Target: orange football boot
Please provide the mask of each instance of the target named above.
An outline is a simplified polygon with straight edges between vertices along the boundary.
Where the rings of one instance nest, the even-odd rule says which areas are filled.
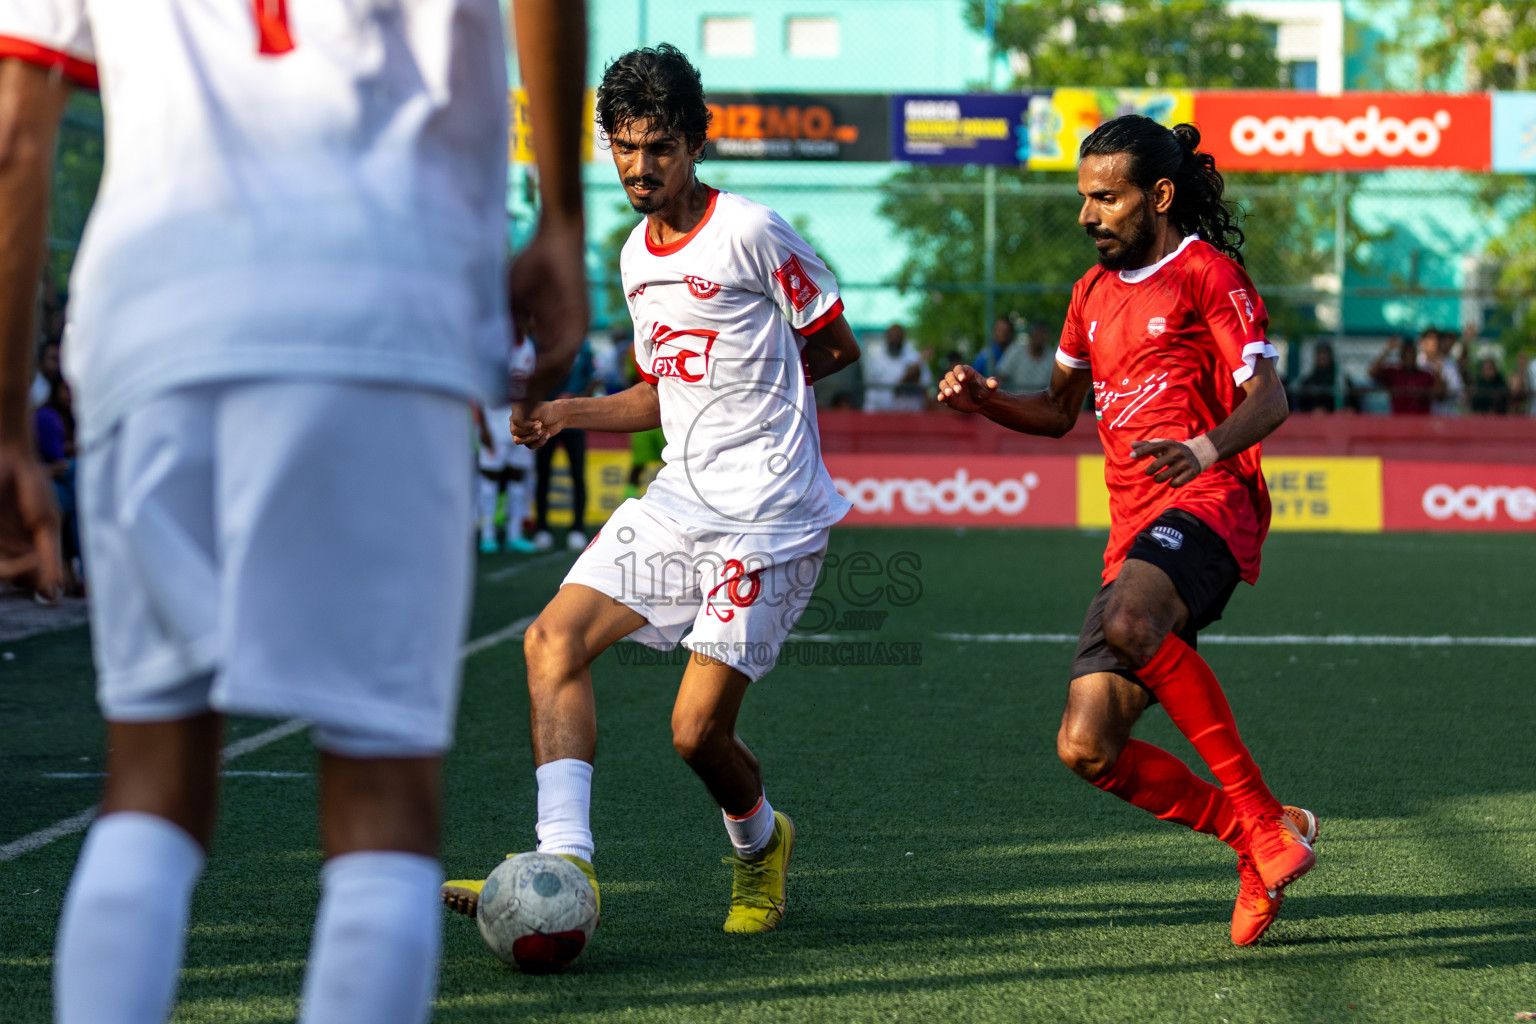
[[[1271,891],[1266,887],[1252,858],[1245,854],[1239,857],[1238,867],[1240,888],[1234,908],[1231,926],[1231,938],[1235,945],[1244,946],[1254,943],[1263,935],[1278,916],[1284,898],[1280,890]],[[1318,833],[1318,820],[1311,811],[1287,805],[1284,809],[1285,817],[1308,845],[1315,841]]]

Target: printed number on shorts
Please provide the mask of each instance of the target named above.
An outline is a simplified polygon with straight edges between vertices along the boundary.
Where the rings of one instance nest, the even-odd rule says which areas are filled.
[[[734,617],[736,608],[745,608],[751,606],[760,594],[762,585],[760,579],[761,569],[748,572],[741,560],[731,559],[725,563],[722,571],[723,581],[709,592],[706,614],[712,613],[723,622],[730,622]],[[723,588],[732,607],[721,608],[714,605],[713,598]]]
[[[286,7],[287,0],[252,0],[254,17],[258,34],[258,52],[265,55],[283,55],[295,48],[289,25]]]

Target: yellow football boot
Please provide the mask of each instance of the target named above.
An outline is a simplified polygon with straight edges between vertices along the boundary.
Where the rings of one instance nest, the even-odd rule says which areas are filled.
[[[775,810],[774,832],[767,847],[756,859],[748,860],[735,856],[723,858],[722,862],[733,866],[734,874],[730,912],[724,924],[724,931],[734,933],[752,933],[772,930],[780,923],[787,909],[786,876],[795,841],[795,826],[789,817]]]
[[[484,879],[447,880],[442,886],[440,892],[442,902],[451,910],[471,918],[476,917],[479,895],[485,883]],[[600,922],[601,906],[600,890],[592,863],[572,854],[557,855],[576,866],[588,880],[592,886]],[[507,854],[508,860],[516,854]]]

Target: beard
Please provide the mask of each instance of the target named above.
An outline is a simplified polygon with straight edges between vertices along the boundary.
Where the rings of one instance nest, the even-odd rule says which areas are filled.
[[[1146,265],[1146,257],[1154,241],[1154,224],[1149,212],[1144,206],[1136,219],[1126,225],[1117,233],[1101,228],[1089,233],[1091,238],[1098,239],[1114,239],[1120,243],[1117,247],[1098,252],[1099,263],[1107,270],[1116,271],[1135,269]]]
[[[627,187],[646,187],[652,190],[650,195],[643,197],[637,197],[626,191],[626,197],[635,212],[642,214],[648,214],[661,209],[664,204],[664,198],[660,193],[662,183],[653,179],[631,179],[624,182]]]

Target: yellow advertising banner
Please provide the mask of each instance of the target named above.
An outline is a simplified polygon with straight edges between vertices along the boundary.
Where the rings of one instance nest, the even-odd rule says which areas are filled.
[[[1028,116],[1029,158],[1027,167],[1031,170],[1072,170],[1076,168],[1079,148],[1083,140],[1103,122],[1128,113],[1143,114],[1169,127],[1194,120],[1194,92],[1186,89],[1128,89],[1058,88],[1030,96]]]
[[[585,469],[587,496],[585,522],[589,535],[610,517],[624,499],[624,493],[631,462],[629,450],[589,449],[586,454]],[[563,448],[556,451],[551,462],[550,505],[550,525],[557,527],[572,526],[571,503],[572,497],[570,471],[566,452]]]
[[[1264,457],[1263,467],[1273,507],[1271,528],[1276,531],[1381,532],[1383,523],[1382,462],[1378,457]]]
[[[521,87],[515,87],[509,90],[510,127],[508,160],[513,164],[532,165],[535,161],[532,126],[529,117],[527,92]],[[585,92],[581,154],[584,162],[592,162],[597,152],[597,145],[595,137],[595,92],[590,89]]]
[[[1263,467],[1273,507],[1271,529],[1278,532],[1306,531],[1381,532],[1383,520],[1382,463],[1377,457],[1264,457]],[[1078,457],[1078,525],[1082,528],[1109,528],[1109,494],[1103,478],[1103,457],[1086,455]]]
[[[1103,456],[1081,455],[1077,461],[1077,502],[1078,524],[1079,528],[1110,528],[1110,518],[1109,496],[1104,477],[1104,460]]]

